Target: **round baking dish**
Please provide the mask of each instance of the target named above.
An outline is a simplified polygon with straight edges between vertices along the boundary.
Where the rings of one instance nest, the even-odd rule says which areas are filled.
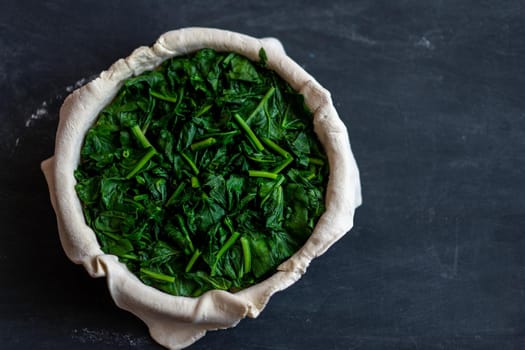
[[[273,38],[257,39],[240,33],[210,28],[185,28],[164,33],[152,47],[139,47],[128,57],[117,61],[97,78],[74,92],[66,98],[60,111],[60,119],[57,131],[54,155],[41,164],[48,183],[51,201],[56,213],[61,244],[69,259],[75,263],[82,264],[92,277],[106,277],[110,294],[118,306],[133,313],[147,324],[151,335],[157,342],[171,349],[179,349],[190,345],[204,335],[206,331],[233,327],[244,317],[257,317],[273,294],[286,288],[298,280],[305,272],[312,259],[322,254],[334,243],[352,228],[355,209],[361,204],[361,193],[358,169],[352,153],[346,128],[333,106],[329,92],[287,56],[280,42]],[[267,68],[273,70],[295,89],[305,97],[305,103],[313,113],[314,130],[323,146],[329,162],[329,179],[326,191],[325,205],[326,209],[318,221],[311,236],[295,254],[279,266],[273,275],[259,283],[235,293],[219,290],[211,290],[196,298],[169,295],[144,284],[112,255],[106,254],[101,250],[94,232],[85,222],[80,201],[76,193],[74,172],[78,165],[84,137],[102,109],[109,104],[118,92],[124,80],[153,69],[169,58],[187,54],[203,48],[209,48],[223,52],[235,52],[255,61],[259,61],[259,52],[262,47],[267,55]]]

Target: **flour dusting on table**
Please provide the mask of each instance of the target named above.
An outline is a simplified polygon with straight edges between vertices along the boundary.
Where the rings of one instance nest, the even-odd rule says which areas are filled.
[[[31,114],[25,121],[25,127],[32,127],[36,121],[41,120],[47,120],[56,119],[57,115],[54,110],[53,106],[57,104],[57,103],[61,104],[63,100],[68,94],[84,85],[95,78],[95,76],[91,76],[86,78],[82,78],[72,84],[67,86],[59,93],[52,97],[41,102],[41,103]]]

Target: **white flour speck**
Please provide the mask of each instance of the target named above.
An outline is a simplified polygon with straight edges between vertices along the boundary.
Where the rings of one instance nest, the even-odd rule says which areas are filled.
[[[375,45],[378,43],[376,41],[361,34],[356,31],[353,27],[350,33],[349,39],[356,42],[371,46]]]
[[[71,92],[78,88],[79,88],[85,84],[88,80],[87,78],[82,78],[73,84],[68,86],[65,88],[66,92],[70,93]]]
[[[414,45],[414,46],[419,47],[421,47],[426,49],[433,50],[435,47],[430,40],[429,40],[424,36],[423,35]]]
[[[81,79],[72,84],[65,87],[64,92],[60,93],[49,99],[42,102],[38,108],[32,113],[25,123],[25,127],[29,127],[33,126],[34,122],[38,120],[45,119],[50,119],[50,115],[48,107],[52,104],[56,104],[57,102],[61,102],[65,96],[70,93],[76,89],[81,87],[94,78],[94,76],[89,77]]]
[[[39,120],[44,118],[47,117],[48,113],[47,105],[47,101],[44,101],[37,110],[31,114],[30,118],[26,120],[25,127],[30,127],[35,120]]]
[[[77,341],[84,344],[88,343],[93,344],[107,344],[116,345],[120,347],[133,347],[142,346],[148,342],[148,338],[142,336],[136,337],[129,334],[123,334],[102,329],[93,329],[84,328],[80,329],[73,329],[71,337]]]

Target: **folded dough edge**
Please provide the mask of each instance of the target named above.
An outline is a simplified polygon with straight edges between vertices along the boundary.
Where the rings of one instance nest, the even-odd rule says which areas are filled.
[[[188,346],[205,335],[206,331],[234,327],[244,316],[257,317],[264,308],[273,294],[288,287],[297,281],[305,272],[312,259],[320,255],[352,228],[355,209],[362,203],[359,173],[351,148],[346,128],[335,110],[329,92],[290,58],[286,54],[281,43],[275,38],[257,39],[243,34],[217,29],[193,27],[163,33],[152,47],[139,47],[127,58],[118,60],[97,78],[75,91],[66,98],[61,108],[54,155],[41,163],[48,184],[51,202],[56,214],[61,243],[68,258],[75,263],[82,264],[92,277],[106,277],[111,296],[119,307],[133,313],[148,325],[151,336],[160,344],[171,349],[181,349]],[[97,242],[95,234],[85,223],[80,202],[75,191],[74,171],[78,164],[84,136],[96,119],[99,113],[116,95],[125,79],[156,67],[166,59],[195,51],[202,48],[212,48],[216,50],[236,52],[257,62],[260,48],[266,51],[268,68],[274,70],[294,88],[305,96],[305,102],[314,114],[314,129],[324,147],[329,160],[330,174],[325,202],[326,210],[319,220],[311,236],[301,249],[279,266],[276,273],[260,283],[235,293],[217,290],[210,291],[197,298],[172,296],[145,285],[112,255],[104,254]]]

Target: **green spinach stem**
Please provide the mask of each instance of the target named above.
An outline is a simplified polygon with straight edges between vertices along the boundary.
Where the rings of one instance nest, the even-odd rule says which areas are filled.
[[[126,175],[126,179],[130,179],[140,171],[148,162],[157,152],[154,148],[150,147],[150,150],[140,159],[132,170]]]
[[[182,181],[177,187],[173,193],[169,198],[166,203],[165,206],[167,206],[171,205],[174,201],[174,200],[178,198],[178,197],[182,192],[185,186],[185,185]]]
[[[205,139],[194,143],[190,145],[191,150],[194,151],[204,148],[210,147],[211,146],[217,142],[217,139],[213,137],[209,137]]]
[[[189,246],[191,252],[193,252],[195,249],[193,243],[190,238],[190,236],[185,224],[184,218],[180,215],[176,215],[177,220],[179,224],[181,230]]]
[[[246,121],[248,124],[250,123],[254,116],[256,116],[267,102],[268,100],[273,94],[275,90],[275,87],[272,86],[266,93],[261,100],[257,106],[252,112]]]
[[[211,104],[204,106],[202,109],[197,112],[197,114],[195,114],[194,118],[197,118],[201,116],[211,109],[213,105]]]
[[[195,250],[186,267],[185,270],[186,273],[190,272],[191,269],[199,257],[202,253],[199,249]]]
[[[206,134],[205,136],[213,137],[216,136],[226,137],[227,136],[233,136],[237,135],[241,133],[239,130],[230,130],[232,131],[219,132],[215,132]]]
[[[191,187],[194,188],[198,188],[200,187],[200,183],[197,177],[196,176],[192,176],[191,179]]]
[[[240,241],[243,253],[243,259],[244,263],[243,270],[243,276],[251,271],[251,252],[249,242],[247,238],[243,236],[243,237],[240,238]]]
[[[118,236],[112,233],[105,230],[100,232],[104,233],[103,234],[116,241],[119,241],[121,238]]]
[[[324,164],[324,161],[322,159],[310,157],[308,158],[309,164],[311,164],[321,166],[325,165]]]
[[[224,244],[220,249],[217,254],[213,265],[211,271],[211,275],[213,276],[215,275],[216,267],[218,262],[222,256],[236,241],[239,238],[240,234],[239,232],[234,232],[230,237]]]
[[[149,199],[149,195],[147,194],[140,194],[133,196],[133,200],[136,201],[140,201]]]
[[[131,128],[132,132],[135,136],[141,145],[145,148],[153,148],[152,144],[148,140],[138,124],[136,124]]]
[[[278,180],[274,183],[271,189],[268,193],[261,201],[261,205],[262,207],[265,203],[270,197],[273,191],[277,188],[281,186],[285,180],[285,178],[283,175],[279,175],[279,176]]]
[[[150,90],[150,95],[151,95],[161,100],[173,103],[177,103],[178,102],[178,98],[177,97],[173,97],[166,95]]]
[[[275,168],[271,171],[274,173],[279,173],[284,169],[290,164],[292,163],[294,159],[290,156],[291,157],[288,157],[280,164]]]
[[[186,161],[189,165],[193,172],[197,175],[199,174],[199,170],[194,162],[188,155],[183,152],[181,152],[181,155]]]
[[[272,140],[268,138],[264,137],[262,137],[261,140],[271,149],[281,155],[285,158],[287,158],[291,157],[290,153],[285,150]]]
[[[248,170],[248,173],[250,177],[257,177],[273,179],[277,179],[278,175],[277,173],[273,172],[266,171],[262,170]]]
[[[257,137],[253,131],[250,127],[239,114],[235,113],[233,116],[239,125],[245,132],[248,138],[252,143],[255,148],[259,151],[263,151],[264,147],[260,140]]]
[[[123,254],[119,256],[125,259],[137,261],[140,259],[136,256],[131,254]]]
[[[140,272],[149,277],[157,280],[170,283],[174,283],[175,282],[175,278],[174,276],[170,276],[165,274],[149,270],[149,269],[144,268],[140,268]]]

